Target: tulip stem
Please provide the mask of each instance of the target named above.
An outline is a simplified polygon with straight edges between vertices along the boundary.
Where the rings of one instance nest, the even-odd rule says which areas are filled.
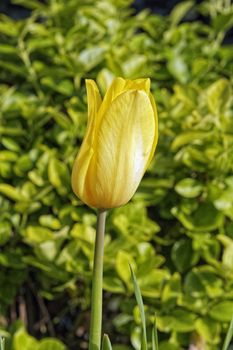
[[[89,350],[100,350],[101,344],[101,339],[102,317],[102,291],[103,269],[103,265],[104,243],[105,223],[106,219],[106,210],[98,210],[96,236],[95,243],[94,262],[92,280],[92,286],[91,309],[90,334],[89,339]]]

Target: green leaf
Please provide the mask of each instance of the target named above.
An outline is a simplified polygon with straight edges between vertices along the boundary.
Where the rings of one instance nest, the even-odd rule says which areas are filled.
[[[53,158],[49,161],[48,170],[48,177],[50,182],[57,190],[61,195],[66,194],[69,188],[70,184],[70,175],[68,169],[64,163],[63,163],[59,160],[55,158]]]
[[[232,27],[233,23],[233,10],[229,13],[222,13],[217,15],[213,20],[213,26],[218,32],[225,31],[225,32]]]
[[[131,274],[129,268],[129,262],[133,267],[135,264],[131,255],[125,251],[119,250],[116,257],[116,270],[120,278],[125,282],[127,286],[129,286]]]
[[[137,327],[134,327],[130,334],[130,336],[131,344],[132,344],[134,349],[139,350],[141,349],[142,342],[141,331],[140,327],[136,326]]]
[[[8,17],[3,17],[2,19],[1,17],[0,28],[0,33],[4,34],[10,37],[13,37],[18,35],[19,28],[20,27],[16,25],[15,22]]]
[[[5,70],[8,71],[9,71],[10,74],[15,74],[15,76],[18,76],[25,77],[26,73],[26,70],[24,66],[21,66],[17,64],[9,62],[5,62],[0,60],[0,67]],[[1,23],[0,25],[0,33],[1,31]]]
[[[165,281],[170,277],[170,272],[165,269],[158,269],[154,268],[146,272],[146,270],[140,277],[140,281],[139,279],[141,292],[143,296],[152,298],[156,298],[160,297]]]
[[[192,241],[187,239],[181,239],[175,243],[172,249],[172,259],[178,271],[183,272],[187,270],[192,266],[196,264],[199,259],[200,255],[199,253],[193,250],[192,245]]]
[[[79,54],[79,62],[83,64],[85,71],[88,71],[92,69],[100,63],[103,59],[106,51],[105,48],[97,46],[95,47],[91,47],[84,50]]]
[[[212,231],[221,227],[222,226],[224,217],[222,213],[215,208],[212,203],[201,203],[191,214],[187,213],[179,208],[176,207],[172,208],[172,214],[179,219],[185,228],[189,230],[203,232],[208,231]]]
[[[0,265],[7,267],[13,268],[18,270],[23,269],[25,269],[26,266],[22,258],[22,253],[20,250],[16,251],[16,252],[8,249],[8,250],[4,252],[0,252]],[[17,273],[18,275],[18,272]]]
[[[44,6],[43,5],[40,1],[34,0],[14,0],[13,3],[24,6],[25,7],[31,9],[42,9]]]
[[[207,99],[209,110],[214,114],[218,114],[222,111],[223,111],[226,106],[228,103],[231,97],[231,87],[229,82],[225,79],[219,79],[219,80],[215,82],[208,88],[207,93]]]
[[[186,61],[185,60],[183,56],[175,52],[172,52],[169,56],[168,63],[167,65],[168,69],[175,79],[177,79],[180,83],[184,84],[188,82],[189,78],[189,72]]]
[[[168,307],[175,306],[177,302],[178,297],[180,296],[182,291],[181,288],[181,277],[179,273],[175,272],[165,283],[164,287],[162,291],[161,301],[162,301],[164,305]]]
[[[55,91],[66,96],[69,96],[73,94],[74,89],[73,84],[70,80],[66,79],[65,80],[57,81],[51,77],[45,77],[41,79],[41,84],[45,86],[50,88]]]
[[[142,337],[141,346],[141,350],[147,350],[147,344],[146,325],[146,321],[144,307],[142,298],[139,286],[135,275],[133,270],[131,266],[129,264],[130,268],[131,274],[134,287],[134,291],[136,299],[139,309],[142,325]]]
[[[185,291],[194,297],[207,297],[214,298],[220,297],[224,294],[223,288],[223,284],[222,280],[216,273],[215,269],[207,265],[202,266],[193,268],[193,270],[189,272],[185,279]]]
[[[211,343],[215,343],[215,344],[219,342],[220,329],[220,325],[213,320],[209,317],[203,317],[205,316],[198,318],[195,323],[195,328],[199,335],[200,334],[207,342]]]
[[[53,117],[55,121],[61,128],[66,130],[70,130],[70,129],[73,125],[68,117],[64,113],[60,111],[58,107],[56,108],[50,106],[47,108],[47,112]]]
[[[5,339],[1,337],[0,338],[0,350],[5,350]]]
[[[125,62],[124,62],[123,66],[123,70],[126,77],[130,77],[131,78],[135,76],[136,77],[139,75],[143,68],[146,64],[147,60],[146,56],[142,55],[134,55],[131,57]]]
[[[4,150],[6,151],[0,151],[0,162],[3,161],[14,162],[16,161],[18,157],[17,153],[10,151]]]
[[[15,335],[13,341],[14,350],[23,350],[21,349],[28,350],[32,350],[37,349],[38,341],[31,336],[27,334],[25,330],[22,328],[20,328]]]
[[[50,241],[47,241],[43,242],[35,248],[35,251],[39,259],[43,260],[45,259],[52,262],[55,258],[58,252],[59,247],[61,242],[53,240]]]
[[[228,329],[228,330],[227,334],[225,338],[222,350],[228,350],[228,348],[233,337],[233,315]]]
[[[23,155],[17,159],[17,163],[16,161],[14,168],[14,172],[19,176],[22,176],[30,170],[32,169],[33,165],[33,163],[28,154],[25,154]]]
[[[174,311],[169,313],[169,315],[165,315],[157,316],[157,325],[160,330],[165,332],[172,331],[178,332],[185,333],[192,331],[195,329],[195,321],[197,317],[195,314],[190,311],[185,310],[176,308]]]
[[[110,341],[108,335],[104,334],[103,337],[101,350],[112,350],[111,342]]]
[[[54,339],[53,339],[46,338],[41,341],[40,340],[39,346],[35,349],[38,350],[65,350],[66,348],[64,344],[62,344],[62,342],[58,340]]]
[[[51,215],[41,215],[39,218],[39,222],[41,226],[44,226],[53,230],[57,230],[61,228],[61,224],[59,220],[55,217]]]
[[[186,198],[194,198],[200,195],[203,189],[203,187],[201,183],[198,180],[190,178],[184,178],[175,185],[175,189],[177,193]]]
[[[152,350],[159,350],[158,341],[157,327],[156,324],[156,318],[155,316],[154,323],[152,329]]]
[[[9,136],[22,136],[26,134],[25,130],[18,128],[10,127],[0,126],[0,134],[6,135]]]
[[[99,73],[97,77],[98,87],[99,85],[104,95],[105,93],[112,82],[114,78],[114,76],[112,72],[105,68],[99,72]]]
[[[233,313],[233,301],[232,301],[225,300],[218,303],[211,308],[209,312],[209,316],[215,320],[223,322],[227,322],[231,321]]]
[[[189,272],[185,278],[184,286],[185,290],[185,292],[193,297],[198,298],[204,297],[206,294],[206,290],[200,275],[196,269],[193,269],[193,270]]]
[[[233,241],[227,245],[224,249],[224,250],[222,258],[223,265],[228,269],[233,272]]]
[[[213,134],[209,132],[197,131],[184,131],[186,132],[181,132],[181,133],[177,135],[172,143],[171,147],[172,151],[177,151],[179,148],[184,146],[188,144],[192,144],[199,143],[202,141],[210,138],[213,137]]]
[[[180,346],[167,341],[162,341],[164,342],[161,342],[159,349],[160,350],[180,350]]]
[[[0,44],[0,53],[2,54],[13,55],[17,55],[18,51],[17,53],[17,48],[13,46],[6,44]]]
[[[231,209],[233,205],[233,192],[232,188],[224,191],[221,191],[221,193],[218,197],[218,198],[214,200],[214,204],[217,209],[222,211],[225,213],[227,213],[227,210]]]
[[[6,243],[10,240],[11,234],[11,226],[9,222],[5,220],[4,219],[1,223],[0,221],[0,246],[4,245]]]
[[[53,235],[52,231],[46,228],[39,226],[31,226],[31,225],[26,228],[25,234],[24,236],[27,242],[31,244],[37,244],[48,241],[53,239]]]
[[[197,317],[195,314],[190,311],[176,309],[172,314],[173,319],[174,321],[172,329],[175,331],[180,332],[189,332],[193,330],[194,328],[194,324]]]
[[[176,5],[173,9],[170,14],[171,25],[174,26],[178,24],[194,5],[195,2],[193,1],[184,1]]]
[[[119,278],[116,278],[112,276],[112,274],[108,276],[107,277],[105,273],[103,283],[103,288],[108,291],[115,293],[123,293],[125,292],[125,288],[123,284]]]
[[[18,201],[22,200],[22,196],[20,194],[19,190],[16,188],[8,184],[2,184],[1,182],[0,187],[0,193],[4,194],[5,196],[14,201]]]

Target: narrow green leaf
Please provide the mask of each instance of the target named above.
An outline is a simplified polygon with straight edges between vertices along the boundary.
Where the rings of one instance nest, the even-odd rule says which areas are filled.
[[[152,350],[159,350],[158,341],[157,327],[156,324],[156,319],[155,317],[154,324],[152,330]]]
[[[227,350],[233,337],[233,315],[229,326],[229,328],[225,339],[222,350]]]
[[[0,338],[0,350],[4,350],[5,348],[5,339],[1,337]]]
[[[21,196],[19,191],[18,188],[16,188],[8,184],[1,183],[0,186],[0,193],[7,197],[8,198],[14,201],[18,201],[22,200],[22,196]]]
[[[0,126],[0,134],[4,135],[13,136],[22,136],[26,134],[25,130],[23,130],[19,128],[15,127],[14,129],[14,127],[10,127]]]
[[[185,16],[194,5],[194,1],[183,1],[174,7],[170,15],[170,18],[172,26],[176,26]]]
[[[137,303],[139,308],[142,325],[142,337],[141,350],[147,350],[147,344],[146,325],[146,321],[144,307],[142,298],[139,286],[135,275],[131,266],[132,265],[128,265],[130,266],[131,274],[133,282],[134,287],[134,291]]]
[[[102,346],[102,350],[112,350],[112,346],[109,338],[108,335],[104,334],[103,337]]]

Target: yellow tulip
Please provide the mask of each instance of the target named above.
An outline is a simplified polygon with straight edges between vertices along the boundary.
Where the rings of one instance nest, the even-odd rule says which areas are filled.
[[[74,192],[83,202],[92,207],[103,209],[118,207],[127,203],[133,196],[154,154],[158,137],[158,126],[156,106],[152,95],[150,92],[150,79],[125,80],[121,78],[116,78],[107,91],[103,100],[103,102],[97,86],[93,80],[86,80],[87,97],[88,107],[88,124],[86,134],[80,149],[75,160],[72,172],[72,187]]]

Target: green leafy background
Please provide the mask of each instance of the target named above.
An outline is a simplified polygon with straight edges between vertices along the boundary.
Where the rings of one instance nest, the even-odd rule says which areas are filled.
[[[21,4],[32,11],[28,18],[17,21],[0,14],[0,306],[0,332],[6,339],[6,350],[41,350],[86,349],[90,304],[90,290],[96,217],[95,211],[83,205],[73,194],[70,185],[70,174],[74,158],[81,143],[86,128],[87,108],[84,78],[96,79],[103,94],[115,75],[127,78],[151,77],[153,93],[157,102],[159,115],[159,143],[155,157],[134,198],[128,205],[108,212],[104,264],[104,330],[109,334],[115,350],[140,349],[140,314],[134,298],[129,262],[135,271],[146,307],[148,328],[152,326],[156,313],[160,350],[176,350],[187,349],[189,344],[203,344],[205,350],[218,350],[233,313],[233,112],[232,91],[233,47],[223,43],[226,32],[233,24],[233,6],[227,1],[203,1],[198,7],[192,0],[178,4],[167,18],[152,14],[147,9],[134,16],[130,0],[53,0],[42,2],[35,0],[14,0],[14,4]],[[210,17],[208,25],[195,20],[188,22],[182,19],[197,14]]]

